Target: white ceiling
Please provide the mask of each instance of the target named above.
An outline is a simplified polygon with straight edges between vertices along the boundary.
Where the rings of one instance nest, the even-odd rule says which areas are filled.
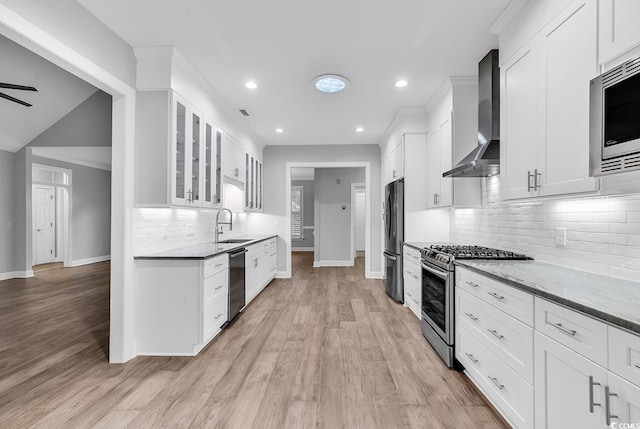
[[[246,109],[252,117],[242,119],[264,144],[378,144],[399,108],[405,106],[424,106],[448,76],[472,76],[477,74],[477,63],[489,49],[497,47],[497,38],[487,30],[511,0],[396,0],[392,1],[332,0],[313,2],[298,0],[244,0],[220,1],[194,0],[77,0],[132,46],[174,46],[208,81],[233,109]],[[343,93],[331,95],[317,93],[310,83],[314,77],[324,73],[336,73],[348,78],[352,84]],[[393,83],[402,77],[410,83],[403,89],[395,88]],[[248,80],[254,80],[260,86],[255,90],[247,90],[243,84]],[[357,135],[353,129],[360,126],[366,130]],[[279,135],[273,131],[280,126],[286,131]]]
[[[0,99],[0,150],[16,152],[84,101],[95,92],[96,88],[3,36],[0,36],[0,82],[17,84],[36,87],[38,92],[23,91],[4,89],[0,90],[6,94],[33,104],[31,108],[4,99]]]

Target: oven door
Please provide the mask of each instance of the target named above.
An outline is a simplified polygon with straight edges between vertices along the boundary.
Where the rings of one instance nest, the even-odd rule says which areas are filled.
[[[452,345],[454,341],[453,328],[453,291],[454,281],[453,272],[448,271],[428,264],[423,261],[421,262],[422,272],[422,317],[444,341],[447,345]]]

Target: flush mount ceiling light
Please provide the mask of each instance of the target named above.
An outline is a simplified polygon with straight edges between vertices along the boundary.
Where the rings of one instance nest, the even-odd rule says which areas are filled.
[[[396,87],[398,88],[402,88],[407,86],[408,84],[409,83],[405,80],[398,80],[395,84]]]
[[[318,91],[325,93],[336,93],[340,92],[346,88],[349,83],[347,79],[342,76],[333,74],[326,74],[315,77],[313,80],[313,84]]]
[[[285,131],[281,128],[276,128],[275,131],[277,133],[282,133]]]
[[[251,81],[249,81],[245,83],[245,87],[249,89],[256,89],[258,86],[255,82]]]
[[[360,127],[356,127],[358,128],[355,128],[355,132],[360,133],[364,132],[364,128]]]

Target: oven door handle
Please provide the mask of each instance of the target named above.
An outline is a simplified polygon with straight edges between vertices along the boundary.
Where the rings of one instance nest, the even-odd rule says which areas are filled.
[[[394,255],[386,251],[383,252],[385,258],[390,259],[390,260],[395,261],[397,260],[397,256]]]
[[[421,263],[422,268],[442,279],[446,281],[449,273],[447,271],[443,271],[437,270],[431,267],[426,265],[422,262]]]

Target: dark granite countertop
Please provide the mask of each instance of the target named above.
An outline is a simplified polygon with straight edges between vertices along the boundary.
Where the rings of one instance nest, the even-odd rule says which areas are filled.
[[[640,283],[594,274],[535,261],[499,261],[477,260],[457,260],[455,265],[467,268],[530,293],[574,309],[640,334]]]
[[[205,243],[154,253],[135,256],[134,259],[193,259],[207,259],[230,251],[236,248],[248,246],[278,236],[276,235],[252,235],[254,236],[233,237],[233,239],[246,239],[248,242],[238,243]]]

